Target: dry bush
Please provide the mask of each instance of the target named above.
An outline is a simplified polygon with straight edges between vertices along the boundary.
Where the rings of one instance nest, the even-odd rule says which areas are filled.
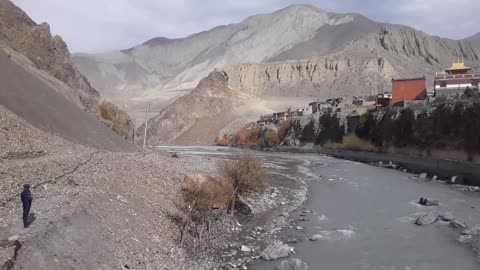
[[[199,238],[200,245],[202,241],[202,236],[205,229],[209,232],[211,231],[211,221],[214,214],[214,210],[219,209],[226,209],[228,204],[232,202],[234,192],[232,186],[225,182],[219,181],[212,177],[204,175],[194,175],[186,178],[181,189],[181,194],[183,199],[184,205],[182,208],[186,215],[186,219],[181,227],[181,232],[182,236],[180,242],[182,246],[188,234]]]
[[[109,121],[113,121],[114,116],[113,118],[111,111],[106,103],[101,103],[100,105],[99,103],[100,116],[104,119]]]
[[[238,197],[238,195],[246,193],[263,193],[268,186],[268,176],[266,171],[262,166],[261,160],[250,154],[242,154],[232,161],[223,161],[219,163],[219,169],[221,174],[227,182],[229,182],[233,189],[230,206],[231,207],[230,212],[233,216],[236,201]]]
[[[226,136],[222,137],[224,138],[219,138],[215,141],[218,146],[230,146],[232,144],[232,140]]]
[[[327,148],[338,149],[347,150],[358,151],[375,152],[379,149],[371,143],[365,140],[360,138],[357,135],[353,134],[349,134],[351,135],[344,136],[342,140],[342,143],[336,143],[327,145]]]
[[[275,146],[280,144],[280,138],[277,132],[270,130],[266,132],[265,137],[268,145],[271,146]]]
[[[289,118],[288,119],[282,122],[281,125],[278,130],[278,135],[280,140],[283,140],[290,129],[293,125],[294,118]]]
[[[266,170],[262,167],[262,163],[260,159],[250,154],[242,154],[232,161],[224,161],[219,164],[221,174],[231,185],[233,187],[235,194],[238,194],[254,192],[264,192],[268,186],[268,176]]]
[[[231,201],[231,197],[233,193],[233,187],[227,183],[217,180],[213,177],[202,175],[193,175],[195,176],[187,177],[181,190],[183,199],[190,210],[197,213],[201,216],[207,215],[211,210],[224,208]]]

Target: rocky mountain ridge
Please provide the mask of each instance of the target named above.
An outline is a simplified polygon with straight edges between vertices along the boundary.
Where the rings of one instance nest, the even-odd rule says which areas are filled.
[[[221,128],[222,128],[232,120],[233,106],[239,104],[241,99],[239,95],[227,86],[227,79],[224,73],[214,71],[208,76],[200,81],[197,87],[188,95],[181,97],[148,121],[149,128],[147,132],[148,144],[150,145],[171,144],[179,141],[181,135],[188,133],[192,133],[198,135],[191,139],[194,144],[198,141],[201,144],[213,143],[214,138]],[[146,125],[142,125],[137,131],[137,140],[142,141]],[[223,125],[216,128],[215,122]]]
[[[0,0],[0,49],[15,63],[48,85],[55,91],[65,97],[76,106],[87,112],[97,114],[99,119],[117,133],[126,138],[132,138],[134,126],[128,114],[104,99],[100,95],[90,84],[86,77],[74,66],[66,44],[60,36],[52,36],[48,23],[37,24],[24,12],[8,0]],[[109,109],[109,118],[102,117],[101,106]],[[2,104],[8,106],[12,104]]]
[[[307,41],[314,37],[317,30],[326,25],[341,25],[352,21],[356,15],[348,14],[337,14],[329,13],[310,5],[295,5],[270,14],[264,14],[250,17],[239,23],[219,27],[184,38],[172,40],[164,38],[155,38],[143,44],[127,50],[98,55],[74,54],[74,61],[76,65],[90,80],[96,88],[110,96],[125,95],[130,98],[141,96],[148,89],[158,93],[155,97],[168,95],[167,90],[177,90],[193,88],[202,78],[206,76],[218,65],[233,64],[249,62],[262,62],[276,56],[300,43]],[[179,93],[169,94],[173,96]]]

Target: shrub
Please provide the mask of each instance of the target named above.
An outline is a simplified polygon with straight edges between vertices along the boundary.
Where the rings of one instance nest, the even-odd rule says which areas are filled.
[[[218,146],[230,146],[232,142],[230,138],[229,139],[226,135],[222,138],[217,138],[216,141],[215,141]]]
[[[280,144],[280,138],[277,132],[270,130],[266,132],[265,137],[266,141],[269,147],[270,146],[275,146]]]
[[[281,125],[278,130],[278,136],[280,140],[283,140],[290,129],[293,126],[294,120],[293,118],[288,118],[288,119],[282,122]]]
[[[219,163],[219,169],[221,174],[224,178],[233,188],[231,206],[231,210],[232,216],[236,200],[239,195],[246,193],[263,193],[268,186],[268,176],[265,170],[262,166],[260,159],[250,154],[242,154],[232,161],[223,161]]]
[[[325,113],[320,116],[319,121],[319,127],[320,131],[316,137],[315,143],[318,145],[323,145],[328,142],[340,142],[345,134],[345,130],[344,126],[340,125],[340,121],[335,113],[329,108]]]
[[[230,202],[233,191],[232,186],[224,182],[219,181],[212,177],[201,175],[194,175],[190,177],[187,177],[181,190],[183,199],[186,204],[192,212],[196,212],[200,217],[204,217],[211,211],[215,209],[223,208]]]
[[[99,105],[100,115],[103,119],[110,121],[113,121],[113,116],[112,116],[107,104],[106,103],[102,103]]]
[[[225,182],[218,181],[215,178],[203,175],[194,175],[186,178],[181,189],[181,194],[183,199],[184,205],[183,209],[187,217],[181,229],[182,235],[180,243],[183,245],[187,231],[196,234],[201,242],[205,224],[208,224],[207,228],[209,232],[210,230],[211,219],[214,209],[224,209],[232,200],[232,195],[234,192],[232,186]],[[200,224],[200,229],[198,229],[198,224]]]
[[[377,151],[377,148],[371,143],[367,141],[360,138],[354,134],[349,134],[351,135],[344,136],[341,143],[337,143],[328,145],[327,147],[329,148],[346,150],[361,151],[373,152]]]

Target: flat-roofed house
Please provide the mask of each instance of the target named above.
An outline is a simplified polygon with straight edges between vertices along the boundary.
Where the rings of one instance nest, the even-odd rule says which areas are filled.
[[[450,68],[446,69],[444,73],[438,74],[435,77],[434,84],[435,94],[434,92],[435,97],[460,98],[464,94],[467,89],[470,89],[478,92],[479,90],[480,74],[476,73],[470,73],[471,68],[465,65],[464,61],[457,61],[459,62],[454,62]]]
[[[425,76],[420,78],[402,79],[397,80],[393,79],[392,82],[392,98],[391,105],[397,106],[402,104],[406,101],[421,100],[425,100],[427,97],[427,84]]]

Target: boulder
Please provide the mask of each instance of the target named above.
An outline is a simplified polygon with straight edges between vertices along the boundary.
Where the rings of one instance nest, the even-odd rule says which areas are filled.
[[[454,219],[451,220],[449,225],[451,228],[460,229],[466,229],[467,227],[467,225],[463,222],[459,220],[454,218]]]
[[[311,241],[317,241],[325,238],[323,237],[325,236],[319,234],[315,235],[308,239]]]
[[[294,248],[287,245],[279,241],[277,241],[267,247],[261,254],[261,258],[265,260],[274,260],[287,257],[294,253]]]
[[[465,183],[464,181],[464,177],[460,175],[456,176],[451,177],[451,178],[448,183],[450,184],[459,185],[464,185]]]
[[[251,248],[248,247],[244,245],[242,245],[240,250],[243,252],[244,252],[248,253],[252,251]]]
[[[420,206],[421,205],[428,206],[439,206],[439,200],[430,198],[421,198],[419,201]]]
[[[427,173],[423,173],[419,175],[418,178],[421,179],[427,179],[428,175]]]
[[[440,220],[445,222],[449,222],[453,220],[454,218],[452,214],[448,212],[440,214],[437,216],[438,220]]]
[[[469,243],[471,243],[473,239],[473,236],[471,235],[460,235],[457,239],[458,242],[466,244]]]
[[[471,228],[467,229],[466,229],[461,232],[463,236],[464,235],[471,235],[473,236],[480,235],[480,225],[477,225]]]
[[[240,214],[247,217],[251,217],[253,214],[251,207],[240,198],[238,198],[235,202],[235,206],[234,206],[236,215],[237,214]]]
[[[419,226],[423,226],[431,224],[437,221],[437,214],[434,213],[434,212],[430,212],[418,218],[415,222],[415,224]]]
[[[283,260],[274,268],[277,270],[306,270],[308,269],[308,265],[304,262],[299,259],[295,258],[294,259],[288,260]]]

